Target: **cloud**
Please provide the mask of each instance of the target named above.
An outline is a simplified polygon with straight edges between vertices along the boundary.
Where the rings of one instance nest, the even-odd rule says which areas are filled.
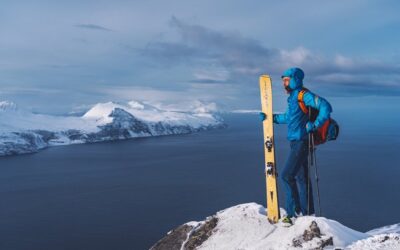
[[[400,66],[399,62],[382,61],[363,58],[353,58],[339,54],[332,57],[312,51],[301,46],[292,49],[274,48],[268,48],[260,41],[243,36],[239,32],[229,31],[219,31],[202,26],[189,24],[173,16],[169,23],[171,28],[178,34],[178,39],[152,42],[142,51],[142,55],[146,56],[166,67],[175,67],[180,64],[192,69],[193,73],[191,83],[231,83],[244,85],[253,84],[260,74],[267,73],[278,79],[282,71],[289,67],[297,66],[303,68],[306,73],[306,81],[312,83],[321,83],[330,90],[335,89],[335,93],[339,95],[345,94],[350,88],[355,90],[353,94],[367,95],[372,94],[388,95],[399,94],[400,91],[393,91],[393,86],[400,87]],[[219,77],[218,72],[224,72],[223,77]],[[208,68],[202,72],[198,68]]]
[[[256,40],[247,38],[236,32],[220,32],[198,25],[193,25],[187,24],[176,18],[172,17],[170,21],[170,26],[178,32],[180,40],[176,42],[165,41],[151,42],[143,51],[144,55],[153,57],[153,59],[161,59],[161,62],[178,63],[189,63],[202,66],[207,65],[213,65],[219,68],[225,68],[229,70],[231,74],[231,78],[238,74],[258,73],[262,71],[262,67],[272,59],[279,55],[279,51],[275,49],[269,49],[262,46],[260,42]],[[262,61],[261,65],[257,62]]]
[[[35,87],[26,87],[18,86],[15,86],[11,87],[5,87],[1,90],[0,94],[28,94],[32,95],[43,94],[62,94],[64,90],[60,89],[43,88]]]
[[[170,107],[176,109],[191,109],[193,102],[200,102],[204,104],[209,103],[217,103],[220,109],[229,109],[228,106],[231,106],[229,102],[235,103],[234,107],[248,106],[249,101],[247,96],[250,96],[250,102],[252,103],[254,99],[252,95],[240,96],[241,94],[246,93],[241,87],[240,85],[223,83],[211,83],[207,84],[201,83],[188,83],[184,89],[177,89],[173,90],[168,88],[164,88],[144,86],[115,86],[112,88],[97,88],[96,91],[97,95],[106,97],[106,100],[112,100],[127,101],[134,100],[150,104],[157,107]],[[257,98],[257,104],[259,102]]]
[[[190,81],[190,82],[195,83],[202,83],[209,84],[222,83],[226,82],[227,79],[229,79],[229,73],[227,70],[209,69],[204,69],[202,70],[196,70],[193,74],[195,78],[195,79]]]
[[[101,31],[105,31],[109,32],[114,30],[112,30],[107,28],[99,25],[91,24],[77,24],[73,26],[75,26],[75,27],[84,29],[97,30]]]

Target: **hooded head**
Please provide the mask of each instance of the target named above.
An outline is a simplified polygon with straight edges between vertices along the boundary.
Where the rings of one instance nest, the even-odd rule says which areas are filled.
[[[283,73],[281,77],[290,77],[289,88],[292,90],[294,90],[302,88],[303,85],[304,73],[300,68],[289,68]]]

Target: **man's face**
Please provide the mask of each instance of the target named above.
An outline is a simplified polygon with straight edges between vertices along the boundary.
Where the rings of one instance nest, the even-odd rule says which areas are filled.
[[[283,85],[287,93],[290,93],[291,89],[290,91],[289,85],[290,81],[290,77],[283,77],[282,79]]]

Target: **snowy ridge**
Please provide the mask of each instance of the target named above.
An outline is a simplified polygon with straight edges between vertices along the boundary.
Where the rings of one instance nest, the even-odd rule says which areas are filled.
[[[216,215],[209,217],[204,221],[187,223],[173,230],[151,248],[152,250],[163,249],[214,249],[212,250],[225,249],[273,250],[280,249],[347,249],[358,250],[387,249],[400,249],[400,235],[395,233],[385,233],[377,235],[373,235],[356,231],[345,226],[336,221],[321,217],[307,216],[299,217],[294,221],[294,225],[290,227],[286,227],[280,222],[276,224],[270,224],[266,218],[265,208],[255,203],[248,203],[239,205],[220,211]],[[282,214],[286,214],[282,208]],[[176,246],[176,248],[171,248],[171,246]]]
[[[110,102],[104,103],[99,103],[95,105],[81,117],[71,116],[55,116],[39,114],[34,114],[25,110],[20,109],[13,103],[5,101],[0,102],[0,155],[8,155],[35,152],[48,146],[63,145],[140,137],[190,133],[205,130],[224,127],[225,125],[222,118],[214,114],[202,112],[178,112],[162,110],[153,106],[134,101],[131,101],[126,104]]]
[[[399,250],[400,248],[400,234],[392,233],[388,234],[375,235],[366,239],[357,241],[346,247],[346,249],[351,250]]]
[[[377,228],[367,232],[369,234],[374,235],[383,234],[396,233],[400,234],[400,223],[392,225],[381,227],[382,228]]]

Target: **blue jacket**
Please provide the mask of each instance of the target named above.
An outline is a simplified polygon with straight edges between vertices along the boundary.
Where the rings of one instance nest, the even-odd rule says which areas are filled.
[[[309,116],[302,111],[298,103],[298,95],[303,86],[303,82],[304,74],[302,70],[298,68],[289,68],[281,77],[291,77],[289,87],[291,90],[289,97],[287,98],[288,106],[286,112],[282,114],[274,114],[273,117],[274,123],[281,124],[288,124],[288,133],[287,137],[289,141],[298,140],[303,140],[307,138],[306,125],[309,120]],[[318,115],[313,125],[317,128],[321,127],[330,117],[330,113],[332,112],[332,107],[325,99],[307,90],[303,97],[303,101],[306,106],[319,110]]]

